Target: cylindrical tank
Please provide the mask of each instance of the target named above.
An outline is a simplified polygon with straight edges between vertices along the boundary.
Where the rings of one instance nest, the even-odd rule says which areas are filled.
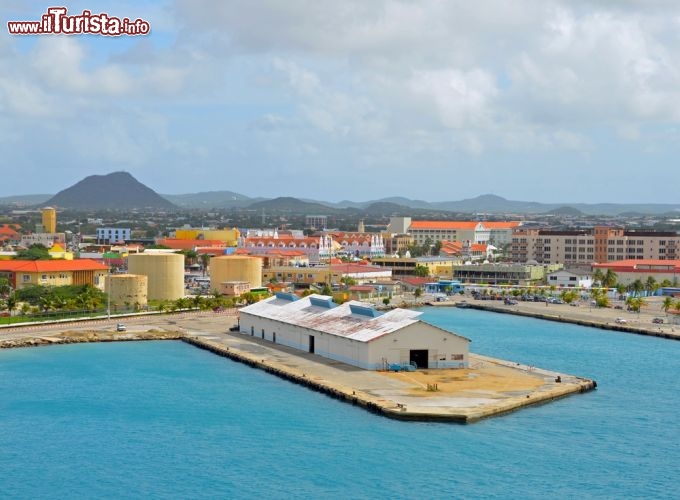
[[[144,275],[125,274],[106,275],[105,284],[105,292],[109,295],[112,306],[125,307],[143,307],[147,305],[148,278]]]
[[[257,257],[245,256],[235,256],[219,256],[211,258],[209,266],[210,270],[211,288],[219,289],[220,284],[224,282],[237,281],[245,281],[249,282],[251,288],[257,288],[262,286],[262,259]]]
[[[175,300],[184,296],[184,256],[180,254],[170,253],[151,254],[145,253],[128,255],[128,272],[131,274],[147,275],[148,281],[147,296],[149,300]]]

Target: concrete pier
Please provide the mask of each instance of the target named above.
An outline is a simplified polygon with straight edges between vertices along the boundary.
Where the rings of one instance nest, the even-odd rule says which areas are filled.
[[[337,362],[237,334],[216,335],[186,335],[181,340],[196,346],[276,375],[285,379],[388,417],[402,420],[441,421],[468,423],[594,389],[597,383],[590,380],[478,355],[471,354],[471,369],[419,370],[415,372],[385,372],[367,371]]]

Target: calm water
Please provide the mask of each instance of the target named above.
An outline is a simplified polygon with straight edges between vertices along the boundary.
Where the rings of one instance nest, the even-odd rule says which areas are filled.
[[[79,345],[0,351],[0,498],[8,498],[491,498],[678,498],[677,467],[680,461],[680,407],[677,378],[680,373],[680,343],[472,310],[427,309],[425,319],[473,339],[473,351],[597,379],[599,390],[471,425],[394,422],[179,342],[159,342]]]

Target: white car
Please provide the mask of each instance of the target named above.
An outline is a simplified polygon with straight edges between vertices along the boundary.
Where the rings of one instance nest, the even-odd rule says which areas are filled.
[[[622,318],[618,317],[620,318],[616,318],[615,322],[619,324],[623,324],[627,323],[626,319]]]
[[[116,326],[116,331],[121,332],[122,332],[126,331],[126,327],[124,324],[120,323],[119,322]]]

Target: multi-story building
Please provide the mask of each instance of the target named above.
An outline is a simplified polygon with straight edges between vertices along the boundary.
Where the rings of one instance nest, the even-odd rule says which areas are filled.
[[[469,284],[531,286],[536,285],[545,284],[546,274],[561,268],[561,265],[544,266],[542,265],[531,265],[496,263],[483,264],[461,265],[453,267],[453,279]]]
[[[400,234],[407,233],[412,236],[415,244],[422,245],[428,241],[433,243],[439,241],[469,241],[473,243],[488,243],[498,247],[510,243],[513,230],[520,226],[520,222],[514,221],[483,222],[471,221],[413,221],[408,217],[392,217],[387,229],[387,233]]]
[[[54,244],[65,245],[66,242],[65,233],[34,233],[26,235],[22,235],[20,243],[21,246],[28,248],[32,245],[37,244],[43,245],[47,248],[51,248]]]
[[[278,266],[262,269],[262,281],[266,283],[272,280],[302,284],[311,284],[328,283],[337,284],[341,282],[342,278],[352,278],[359,284],[372,282],[391,281],[392,273],[389,269],[377,266],[343,263],[338,264],[319,266],[306,267]]]
[[[124,242],[130,240],[131,236],[131,228],[96,228],[96,244],[111,244]]]
[[[510,257],[517,262],[535,261],[542,264],[553,263],[562,263],[566,265],[589,265],[594,262],[607,262],[631,259],[643,259],[672,260],[680,257],[680,236],[674,232],[629,231],[619,228],[597,226],[593,228],[575,231],[560,231],[533,229],[518,229],[513,234],[510,250]]]
[[[42,232],[51,233],[56,233],[57,221],[56,209],[52,207],[46,207],[41,210],[42,220]]]
[[[463,263],[462,259],[458,257],[422,257],[410,258],[384,257],[380,258],[372,259],[371,263],[375,265],[391,269],[395,279],[405,276],[415,276],[417,267],[419,266],[427,268],[429,276],[434,276],[444,278],[451,278],[454,265]]]
[[[305,227],[314,230],[326,230],[328,226],[328,221],[327,216],[323,215],[307,215],[305,218]]]

